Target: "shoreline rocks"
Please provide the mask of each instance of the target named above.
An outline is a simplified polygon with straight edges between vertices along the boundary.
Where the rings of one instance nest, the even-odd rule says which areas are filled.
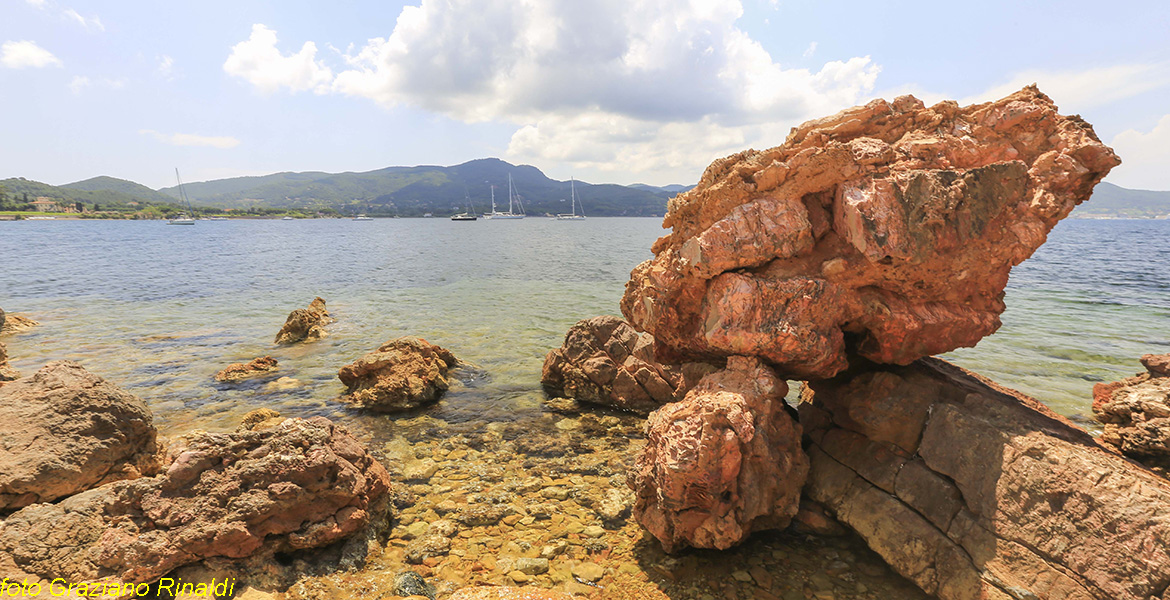
[[[157,436],[150,411],[144,402],[72,362],[55,360],[33,375],[0,387],[0,420],[6,427],[4,435],[0,436],[0,513],[40,502],[51,502],[110,482],[153,475],[159,470]]]
[[[306,309],[295,309],[288,316],[284,325],[275,338],[274,343],[283,345],[299,343],[305,341],[314,341],[326,336],[325,326],[337,322],[327,312],[324,298],[316,297]]]
[[[1105,427],[1100,440],[1128,456],[1166,473],[1170,467],[1170,354],[1157,355],[1147,354],[1140,358],[1148,372],[1116,382],[1096,384],[1093,389],[1093,416]]]
[[[151,582],[181,566],[219,557],[234,559],[327,546],[351,536],[376,519],[385,519],[390,478],[384,468],[341,426],[320,417],[309,419],[288,419],[273,428],[227,434],[191,433],[169,448],[167,470],[159,476],[113,483],[68,497],[58,503],[29,505],[0,522],[0,566],[18,570],[11,577],[61,577],[78,582],[112,577],[125,582]]]
[[[37,321],[31,319],[17,314],[7,313],[0,308],[0,335],[11,335],[25,332],[39,325]]]
[[[801,492],[808,469],[808,459],[801,448],[801,426],[790,417],[784,400],[788,385],[757,358],[729,357],[726,369],[704,377],[680,402],[669,404],[652,413],[646,422],[647,442],[629,478],[629,485],[636,493],[635,518],[661,542],[666,553],[686,547],[726,549],[741,542],[755,530],[786,528],[798,511]]]
[[[0,341],[0,385],[4,382],[9,381],[13,381],[21,377],[21,373],[17,370],[8,364],[8,357],[6,345],[1,342]]]
[[[377,349],[339,370],[338,376],[347,389],[343,400],[363,408],[379,412],[400,412],[434,402],[449,388],[447,373],[459,363],[452,353],[421,338],[407,336],[386,342]]]
[[[541,383],[549,395],[572,398],[580,402],[609,406],[645,415],[663,404],[679,400],[705,375],[719,369],[714,365],[698,362],[675,365],[662,365],[654,358],[653,337],[645,333],[640,334],[619,317],[600,316],[578,322],[567,333],[562,347],[550,351],[546,356],[542,371]]]
[[[810,382],[804,391],[800,409],[811,465],[806,493],[865,539],[894,569],[940,600],[975,600],[979,598],[1063,598],[1069,600],[1131,600],[1161,598],[1170,579],[1170,525],[1160,516],[1170,504],[1170,482],[1102,447],[1086,433],[1035,400],[938,359],[927,358],[904,367],[869,365],[828,380]]]
[[[1120,161],[1080,117],[1059,115],[1053,102],[1032,85],[999,101],[962,107],[950,100],[928,108],[912,96],[875,101],[796,127],[783,145],[764,151],[747,151],[716,161],[707,169],[697,187],[672,199],[663,225],[673,230],[653,245],[654,258],[634,268],[621,303],[622,313],[635,328],[653,334],[660,358],[673,362],[736,355],[755,355],[768,361],[785,377],[811,379],[829,378],[847,368],[851,354],[879,363],[908,364],[918,358],[972,345],[999,328],[1005,287],[1011,267],[1027,259],[1044,241],[1051,228],[1091,195],[1093,187]]]
[[[270,356],[262,356],[254,359],[247,363],[234,363],[220,371],[214,376],[214,381],[226,383],[237,383],[250,378],[270,373],[278,369],[278,361]]]

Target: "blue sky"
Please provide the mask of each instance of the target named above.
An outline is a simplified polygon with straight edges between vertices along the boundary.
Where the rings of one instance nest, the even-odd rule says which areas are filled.
[[[1131,188],[1170,189],[1170,2],[816,2],[697,0],[457,0],[410,2],[176,2],[52,0],[0,0],[0,178],[18,176],[60,184],[105,174],[156,187],[171,185],[176,165],[190,181],[282,171],[364,171],[393,165],[452,164],[488,156],[536,166],[555,178],[618,183],[694,183],[710,160],[750,147],[763,148],[781,144],[790,126],[875,98],[913,93],[929,103],[944,99],[972,102],[998,98],[1035,80],[1066,113],[1081,113],[1126,161],[1108,180]]]

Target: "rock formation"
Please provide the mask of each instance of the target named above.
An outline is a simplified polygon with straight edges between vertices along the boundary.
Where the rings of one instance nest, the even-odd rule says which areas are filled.
[[[14,314],[6,313],[0,308],[0,335],[4,335],[20,333],[31,329],[40,324],[29,318]]]
[[[275,338],[275,344],[291,344],[303,341],[313,341],[328,335],[323,326],[336,322],[326,310],[325,300],[317,296],[310,304],[307,309],[295,309],[289,315],[284,325]]]
[[[1170,522],[1163,517],[1170,502],[1170,482],[1100,446],[1090,436],[1034,400],[937,359],[924,358],[909,366],[859,367],[832,380],[810,382],[804,391],[799,416],[807,434],[811,466],[806,493],[854,530],[896,570],[941,600],[1011,599],[1128,600],[1163,598],[1170,580]]]
[[[373,514],[384,514],[386,493],[390,482],[388,474],[344,428],[321,418],[289,419],[270,429],[223,434],[193,433],[169,448],[169,465],[164,475],[110,484],[66,498],[58,503],[29,505],[0,522],[0,577],[62,577],[72,582],[93,581],[108,577],[127,582],[150,582],[181,566],[213,557],[242,558],[257,554],[317,548],[339,541],[365,527]]]
[[[1009,270],[1030,256],[1058,221],[1066,216],[1119,161],[1080,117],[1059,115],[1052,101],[1032,86],[998,101],[964,107],[948,101],[928,108],[911,96],[874,102],[796,127],[782,146],[763,151],[747,151],[712,163],[696,188],[673,199],[663,225],[674,230],[653,245],[654,259],[635,267],[622,302],[622,312],[633,326],[654,335],[660,359],[676,362],[689,357],[758,356],[772,363],[786,377],[809,379],[830,377],[846,368],[851,351],[877,363],[908,364],[917,358],[973,345],[999,328]]]
[[[1104,425],[1102,441],[1116,448],[1126,455],[1165,472],[1170,465],[1170,354],[1142,356],[1141,361],[1147,372],[1118,382],[1095,384],[1093,391],[1094,398],[1092,408],[1095,418]]]
[[[484,586],[466,588],[456,591],[449,600],[574,600],[572,595],[562,592],[531,587],[491,587]]]
[[[725,549],[739,543],[754,530],[786,527],[798,509],[801,490],[808,470],[808,460],[801,448],[801,428],[789,417],[784,400],[788,385],[756,358],[730,357],[725,369],[704,377],[680,402],[668,404],[652,413],[646,423],[647,443],[628,481],[637,494],[634,515],[659,540],[668,553],[685,546]]]
[[[622,409],[645,414],[668,402],[679,400],[705,375],[718,369],[714,366],[699,361],[678,365],[662,365],[654,358],[653,336],[645,333],[640,334],[624,321],[614,316],[600,316],[578,322],[567,332],[563,346],[547,353],[542,372],[542,383],[549,394]]]
[[[8,364],[8,356],[6,346],[2,343],[0,343],[0,382],[12,381],[17,379],[21,376],[20,372]]]
[[[74,362],[51,362],[33,376],[0,386],[0,423],[5,424],[0,440],[0,513],[38,502],[50,502],[109,482],[152,475],[158,471],[156,432],[150,411],[142,400],[90,373]]]
[[[347,395],[343,399],[364,408],[380,412],[393,412],[407,410],[435,401],[449,386],[447,377],[448,371],[459,363],[452,353],[443,348],[416,337],[402,337],[385,343],[376,350],[339,370],[338,377],[347,386]]]
[[[238,363],[232,364],[219,372],[214,377],[215,381],[230,383],[237,383],[249,378],[269,373],[278,369],[278,361],[270,356],[262,356],[254,359],[247,363]]]

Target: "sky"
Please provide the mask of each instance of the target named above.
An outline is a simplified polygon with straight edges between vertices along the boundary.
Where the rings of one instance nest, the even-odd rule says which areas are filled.
[[[0,0],[0,175],[62,184],[100,175],[129,179],[156,188],[173,185],[176,166],[187,182],[286,171],[365,171],[396,165],[452,165],[487,156],[538,167],[551,177],[602,183],[694,184],[710,161],[750,147],[760,149],[780,145],[793,125],[877,98],[912,93],[930,104],[949,98],[964,104],[996,99],[1036,81],[1066,114],[1081,113],[1124,160],[1106,180],[1130,188],[1170,191],[1170,1],[855,2],[760,0],[612,0],[218,1],[191,2],[51,0]]]

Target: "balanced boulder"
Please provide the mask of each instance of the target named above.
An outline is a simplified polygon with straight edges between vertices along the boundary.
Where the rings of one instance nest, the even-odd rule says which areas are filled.
[[[306,341],[313,341],[324,337],[327,333],[324,328],[327,325],[336,322],[326,310],[325,300],[317,296],[310,304],[307,309],[295,309],[289,315],[284,325],[275,338],[275,344],[291,344]]]
[[[653,245],[654,259],[635,267],[620,306],[633,327],[653,334],[664,361],[748,354],[766,359],[788,378],[827,378],[845,369],[851,352],[878,363],[908,364],[918,358],[972,345],[999,327],[1008,272],[1039,248],[1054,225],[1090,196],[1093,188],[1120,161],[1081,117],[1060,115],[1051,100],[1032,85],[999,101],[963,107],[949,100],[928,108],[912,96],[876,101],[796,127],[783,145],[764,151],[750,150],[713,162],[695,189],[671,199],[664,225],[674,230]]]
[[[152,475],[158,471],[156,432],[150,411],[144,402],[72,362],[51,362],[34,375],[0,386],[0,423],[4,423],[4,434],[0,436],[0,513],[40,502],[50,502],[109,482]]]
[[[664,365],[655,360],[653,336],[645,333],[640,334],[619,317],[600,316],[578,322],[567,332],[563,346],[547,353],[542,372],[542,384],[549,395],[573,398],[579,401],[608,406],[645,414],[666,403],[682,399],[688,390],[704,376],[719,368],[706,363],[692,362],[680,365]]]
[[[628,480],[637,497],[633,512],[638,521],[661,542],[667,553],[686,546],[726,549],[744,540],[752,531],[785,528],[798,510],[801,491],[808,469],[808,460],[801,448],[801,428],[789,415],[785,403],[787,384],[757,358],[730,357],[726,369],[707,375],[680,402],[668,404],[650,414],[646,424],[647,442]]]
[[[449,387],[447,376],[450,369],[457,365],[458,361],[452,353],[443,348],[416,337],[402,337],[385,343],[376,350],[339,370],[338,377],[346,385],[347,395],[342,399],[361,407],[380,412],[394,412],[412,409],[437,400]]]
[[[83,582],[111,578],[124,582],[150,582],[183,565],[214,557],[237,559],[261,554],[318,548],[341,540],[363,529],[374,515],[385,515],[389,475],[344,428],[320,417],[311,419],[288,419],[273,428],[227,434],[193,433],[169,448],[169,465],[164,475],[105,485],[55,503],[30,505],[0,521],[0,564],[13,579],[29,576]]]

